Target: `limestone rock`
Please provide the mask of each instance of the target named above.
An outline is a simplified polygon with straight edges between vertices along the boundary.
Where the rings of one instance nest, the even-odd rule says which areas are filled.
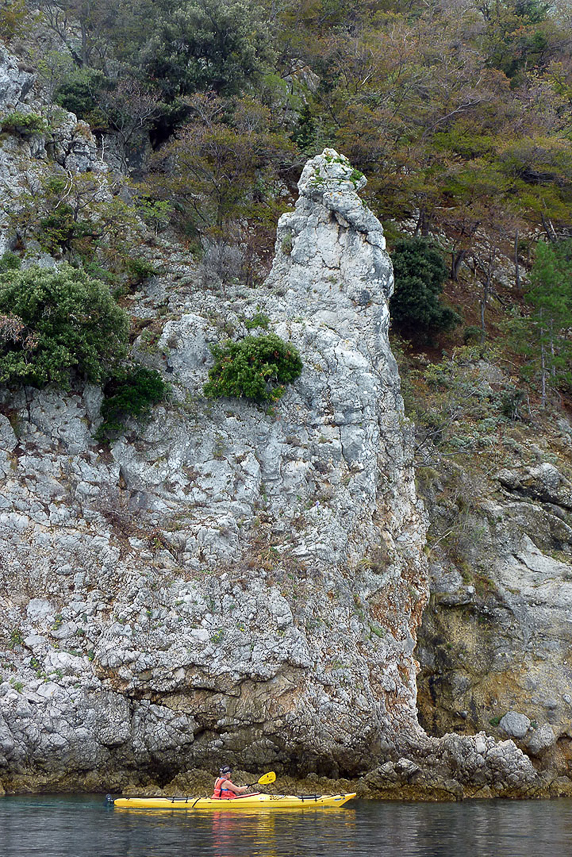
[[[250,767],[279,765],[295,773],[362,773],[375,758],[396,750],[401,734],[420,735],[415,708],[415,634],[426,595],[425,520],[415,498],[409,427],[404,419],[396,364],[389,348],[387,300],[392,288],[391,262],[384,250],[381,226],[356,193],[362,183],[344,158],[329,150],[306,166],[295,212],[283,216],[278,227],[278,254],[266,288],[222,296],[200,289],[179,301],[159,340],[175,391],[173,403],[159,407],[136,443],[126,434],[106,453],[92,440],[98,405],[93,393],[24,390],[10,401],[19,424],[19,453],[2,486],[6,505],[0,512],[5,564],[0,571],[0,611],[15,645],[10,651],[17,672],[0,705],[12,747],[1,770],[20,782],[40,767],[55,778],[64,763],[70,777],[85,769],[126,781],[133,770],[169,769],[172,773],[229,759]],[[304,373],[269,414],[246,400],[206,401],[201,394],[212,359],[209,344],[220,340],[222,324],[245,334],[244,320],[257,311],[267,313],[274,331],[297,346],[304,358]]]
[[[556,737],[551,726],[547,723],[536,729],[532,729],[527,738],[526,743],[526,751],[535,756],[539,756],[556,744]]]
[[[4,112],[9,112],[17,110],[30,91],[35,81],[35,75],[20,68],[18,60],[2,45],[0,45],[0,108]]]
[[[404,417],[397,367],[388,340],[392,271],[380,224],[357,195],[365,180],[342,156],[329,148],[305,165],[295,209],[279,219],[275,263],[265,286],[255,291],[234,286],[217,293],[201,286],[180,248],[163,248],[171,267],[132,308],[144,319],[157,315],[157,302],[168,302],[170,317],[152,351],[141,338],[134,349],[141,359],[168,372],[174,393],[136,437],[130,430],[107,450],[93,440],[101,392],[90,387],[67,394],[51,389],[2,393],[1,402],[11,419],[0,421],[2,439],[0,529],[0,650],[10,680],[0,683],[0,775],[5,788],[124,788],[227,761],[251,770],[272,767],[295,774],[360,775],[368,771],[404,795],[422,792],[456,799],[470,793],[513,794],[532,788],[538,778],[528,759],[510,741],[497,744],[487,736],[428,738],[418,726],[416,707],[416,635],[428,594],[424,511],[417,499],[412,468],[412,428]],[[244,400],[206,401],[203,395],[214,341],[246,332],[246,320],[260,311],[268,316],[271,329],[297,347],[305,360],[302,374],[271,411]],[[0,151],[0,198],[15,205],[22,185],[33,185],[45,171],[104,171],[88,129],[68,113],[49,152],[43,140],[10,139]],[[29,81],[19,80],[11,59],[1,54],[0,63],[22,98]],[[11,244],[6,229],[0,236],[0,252]]]
[[[524,715],[514,711],[510,711],[501,718],[499,725],[504,732],[510,736],[519,739],[524,738],[528,732],[531,724],[529,719]]]
[[[419,699],[422,724],[436,736],[452,730],[470,733],[484,728],[500,738],[510,734],[527,753],[541,761],[540,767],[554,776],[567,774],[570,765],[569,735],[572,704],[569,673],[570,621],[572,602],[572,534],[571,483],[567,476],[565,448],[556,435],[549,435],[543,440],[545,451],[532,444],[514,453],[514,460],[488,478],[478,474],[477,468],[442,463],[427,495],[427,506],[436,535],[452,530],[456,535],[456,563],[438,545],[431,566],[432,599],[424,616],[417,653],[422,666]],[[455,523],[455,512],[447,504],[446,495],[470,498],[461,530]],[[529,460],[523,463],[524,449]],[[554,453],[560,449],[560,461]]]
[[[18,199],[23,192],[36,193],[40,186],[41,179],[58,171],[70,173],[86,172],[105,173],[108,167],[97,157],[97,146],[88,124],[78,120],[74,114],[59,109],[55,112],[46,110],[49,106],[35,86],[36,75],[22,69],[18,60],[5,47],[0,45],[0,109],[4,115],[15,112],[42,116],[49,125],[49,132],[38,132],[31,134],[8,133],[0,149],[0,209],[3,213],[0,219],[0,255],[12,248],[15,237],[10,230],[7,212],[18,209]],[[39,264],[50,267],[54,266],[54,260],[32,243],[27,249],[33,252],[23,264]]]

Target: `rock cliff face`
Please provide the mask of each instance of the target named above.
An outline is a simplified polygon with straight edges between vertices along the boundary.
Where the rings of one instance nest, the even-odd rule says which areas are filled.
[[[357,196],[365,181],[338,153],[328,149],[305,166],[296,209],[280,218],[273,271],[263,289],[201,287],[191,258],[177,247],[157,242],[145,251],[161,273],[132,299],[131,312],[143,332],[134,346],[140,359],[163,370],[173,383],[173,397],[144,428],[134,426],[109,449],[94,442],[102,393],[97,387],[0,392],[0,789],[116,789],[175,781],[171,788],[191,788],[188,770],[217,767],[223,759],[255,772],[269,766],[284,774],[333,777],[363,775],[359,787],[363,794],[425,798],[527,794],[542,785],[532,765],[511,740],[498,743],[485,735],[429,738],[417,724],[415,642],[428,591],[425,545],[426,520],[414,490],[411,429],[403,414],[398,374],[387,338],[392,275],[380,224]],[[296,345],[304,359],[303,375],[269,411],[242,400],[208,401],[201,394],[212,360],[209,344],[248,333],[248,322],[263,312],[273,331]],[[103,170],[88,130],[68,114],[60,118],[58,139],[7,137],[0,151],[0,197],[17,203],[19,173],[32,185],[37,170]],[[11,81],[9,109],[36,109],[31,80],[6,53],[0,53],[0,73]]]
[[[108,167],[98,158],[96,144],[87,123],[80,121],[72,114],[41,101],[34,87],[35,76],[0,44],[0,119],[18,116],[38,116],[37,109],[41,110],[44,127],[34,131],[22,129],[21,133],[3,133],[0,148],[0,198],[3,204],[0,214],[0,255],[11,249],[14,237],[10,230],[8,212],[17,207],[19,196],[24,192],[35,193],[43,175],[51,175],[56,168],[62,173],[105,172]]]
[[[0,582],[4,656],[0,691],[1,775],[10,784],[36,782],[39,770],[48,782],[80,780],[87,772],[99,782],[125,783],[133,776],[168,778],[178,771],[227,759],[249,766],[278,765],[295,773],[357,774],[398,744],[401,735],[417,733],[414,644],[425,596],[424,524],[416,502],[397,371],[387,340],[391,269],[380,225],[355,192],[366,181],[332,150],[306,166],[295,211],[280,220],[275,264],[266,289],[225,295],[203,292],[187,297],[167,277],[153,286],[170,311],[157,346],[174,384],[175,402],[158,410],[139,440],[122,439],[107,452],[93,443],[101,392],[90,388],[65,395],[56,390],[3,393],[1,530],[4,544]],[[277,334],[294,342],[304,357],[304,374],[270,414],[244,401],[204,401],[202,391],[211,359],[208,345],[231,326],[238,334],[257,308],[265,312]]]
[[[554,433],[522,446],[519,453],[487,475],[450,465],[425,475],[424,491],[427,496],[435,534],[456,532],[454,553],[437,546],[430,564],[432,596],[424,617],[417,654],[421,662],[420,687],[420,710],[423,724],[436,735],[452,730],[470,733],[483,729],[499,737],[512,737],[534,760],[539,769],[567,777],[571,758],[572,697],[570,664],[572,588],[572,484],[563,471],[569,467],[572,450],[572,430],[564,420]],[[466,498],[461,523],[455,497]],[[560,785],[568,791],[569,781]]]

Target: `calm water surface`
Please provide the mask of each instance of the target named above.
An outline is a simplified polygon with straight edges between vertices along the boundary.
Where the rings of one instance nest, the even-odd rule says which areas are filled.
[[[0,797],[0,857],[201,857],[284,857],[292,855],[343,857],[362,855],[369,857],[545,857],[572,854],[572,800],[521,802],[486,801],[455,804],[416,804],[356,802],[338,810],[220,813],[131,811],[106,808],[100,796],[63,797],[59,796],[13,797]]]

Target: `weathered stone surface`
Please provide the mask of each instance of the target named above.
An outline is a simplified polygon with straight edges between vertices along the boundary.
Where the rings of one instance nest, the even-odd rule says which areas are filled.
[[[552,728],[548,723],[531,731],[528,736],[526,742],[526,749],[528,753],[535,756],[539,756],[554,746],[556,742],[556,737]]]
[[[403,734],[420,736],[415,707],[415,634],[425,597],[424,520],[415,498],[407,425],[403,418],[397,371],[387,340],[391,266],[384,250],[380,225],[359,200],[348,161],[328,151],[305,168],[297,210],[280,221],[276,262],[266,290],[223,297],[207,292],[196,292],[165,327],[159,345],[175,388],[175,403],[159,408],[137,443],[122,437],[107,454],[92,441],[97,409],[92,389],[73,394],[27,389],[9,400],[18,423],[18,455],[4,481],[0,526],[6,547],[0,581],[3,617],[15,672],[0,705],[13,746],[5,759],[11,778],[31,776],[38,767],[56,777],[65,763],[67,776],[91,769],[128,780],[132,771],[175,771],[228,758],[249,766],[279,765],[298,774],[314,770],[334,775],[367,770],[373,757],[392,752]],[[238,330],[257,309],[266,312],[276,333],[294,342],[304,356],[304,374],[269,414],[247,401],[208,402],[201,395],[212,359],[208,345],[219,339],[221,322]],[[310,179],[329,169],[334,162],[323,203]],[[292,253],[282,242],[285,231],[292,234]],[[33,748],[26,731],[33,724]]]
[[[503,717],[500,721],[499,726],[505,733],[512,737],[519,739],[523,739],[527,734],[531,727],[531,723],[528,717],[517,712],[509,711]]]
[[[18,60],[4,46],[0,44],[0,109],[8,113],[18,109],[30,91],[34,83],[35,75],[27,71],[21,69]]]
[[[523,718],[521,729],[507,729],[523,750],[538,759],[543,770],[566,775],[571,755],[570,725],[572,714],[569,656],[572,641],[570,621],[572,606],[572,515],[570,509],[570,481],[566,475],[568,445],[565,436],[547,436],[543,450],[536,444],[526,451],[529,461],[515,460],[514,464],[493,472],[490,479],[483,478],[477,467],[444,464],[426,497],[434,532],[455,532],[455,559],[438,545],[430,565],[432,596],[424,618],[417,652],[422,666],[419,697],[422,723],[437,736],[453,729],[470,733],[484,729],[499,737],[508,734],[503,728],[517,711]],[[461,529],[458,514],[446,496],[471,498],[469,511],[463,516]],[[560,450],[560,467],[552,463]]]
[[[50,128],[45,132],[35,132],[31,134],[8,133],[0,149],[0,255],[11,248],[15,237],[9,226],[8,212],[18,208],[18,199],[23,192],[34,193],[38,191],[42,177],[58,171],[64,175],[82,172],[105,173],[108,167],[97,157],[97,146],[88,124],[78,120],[76,116],[60,109],[52,110],[35,87],[36,75],[20,68],[19,60],[0,45],[0,109],[5,115],[13,112],[40,115]],[[38,259],[28,259],[28,264],[37,263],[51,267],[55,261],[37,247]]]

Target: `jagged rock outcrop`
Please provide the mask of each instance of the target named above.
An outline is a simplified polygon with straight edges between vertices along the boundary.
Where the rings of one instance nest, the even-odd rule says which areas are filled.
[[[43,176],[52,174],[57,171],[62,175],[84,172],[104,173],[107,166],[97,157],[97,146],[87,123],[77,120],[76,116],[46,103],[35,87],[36,76],[0,44],[0,130],[4,120],[16,115],[25,117],[32,115],[42,121],[33,131],[23,127],[15,133],[3,133],[0,148],[0,198],[3,204],[0,210],[0,255],[12,248],[15,238],[9,222],[9,211],[18,208],[18,199],[22,193],[37,193]]]
[[[2,614],[11,672],[4,672],[1,693],[3,773],[13,783],[23,782],[40,768],[53,782],[93,770],[101,780],[127,781],[133,772],[161,777],[225,757],[252,766],[278,764],[295,772],[360,773],[407,735],[416,733],[414,644],[425,596],[424,521],[417,506],[397,371],[387,340],[391,268],[379,223],[358,199],[354,172],[343,157],[328,151],[305,168],[296,210],[280,222],[275,266],[266,289],[227,297],[199,293],[165,326],[159,344],[179,401],[159,409],[140,440],[121,439],[107,453],[93,442],[100,392],[91,388],[72,394],[28,389],[3,399]],[[265,310],[276,333],[294,342],[304,356],[304,372],[271,414],[243,401],[208,402],[201,397],[211,359],[207,344],[220,338],[220,325],[240,327],[257,306]]]

